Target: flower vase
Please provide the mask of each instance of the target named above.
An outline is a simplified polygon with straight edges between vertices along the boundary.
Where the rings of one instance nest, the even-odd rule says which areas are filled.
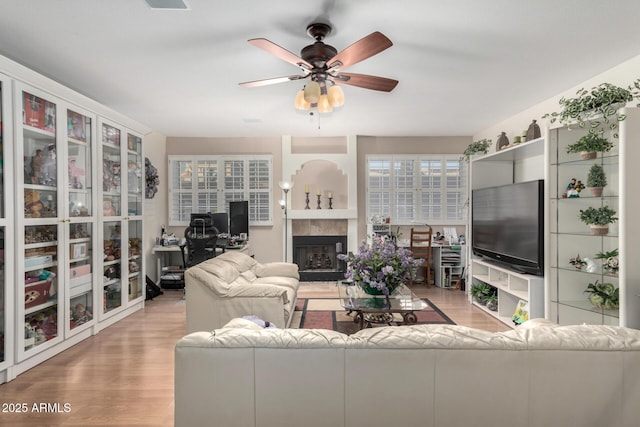
[[[381,290],[371,286],[368,284],[363,282],[359,282],[358,284],[366,294],[371,295],[384,295],[384,292]],[[393,291],[400,285],[398,284],[387,284],[387,286],[389,290],[389,294],[393,293]]]

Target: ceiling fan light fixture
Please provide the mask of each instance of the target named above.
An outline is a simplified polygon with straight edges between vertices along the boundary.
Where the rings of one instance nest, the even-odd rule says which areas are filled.
[[[304,90],[302,89],[298,91],[296,95],[294,104],[296,109],[303,110],[309,110],[311,106],[311,104],[305,100],[304,94]]]
[[[319,112],[324,113],[331,112],[333,109],[328,97],[325,93],[319,97],[318,104],[318,110]]]
[[[327,95],[330,103],[332,107],[339,107],[344,105],[345,99],[343,90],[339,86],[335,84],[329,88]]]
[[[315,81],[311,81],[307,83],[304,89],[304,100],[311,104],[317,103],[320,97],[321,93],[321,89],[319,84]]]

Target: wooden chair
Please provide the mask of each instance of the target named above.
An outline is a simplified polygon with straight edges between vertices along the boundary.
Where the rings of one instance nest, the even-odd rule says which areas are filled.
[[[425,231],[421,230],[415,230],[411,228],[410,248],[413,258],[425,260],[420,268],[425,270],[424,279],[425,277],[425,284],[429,287],[431,283],[432,257],[432,242],[433,232],[431,228]],[[413,286],[413,278],[409,283]]]

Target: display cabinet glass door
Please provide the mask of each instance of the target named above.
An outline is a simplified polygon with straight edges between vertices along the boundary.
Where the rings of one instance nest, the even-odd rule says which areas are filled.
[[[68,197],[68,205],[65,217],[69,218],[67,231],[68,253],[68,308],[67,312],[69,316],[67,322],[69,331],[80,330],[82,325],[92,324],[94,309],[94,254],[95,234],[93,218],[95,214],[93,206],[93,183],[92,118],[67,108],[67,160],[68,164],[66,182]]]
[[[92,137],[92,123],[91,118],[69,109],[67,109],[67,153],[68,169],[67,186],[69,197],[69,211],[67,217],[89,217],[94,215],[92,203],[92,194],[93,190],[92,185],[92,161],[93,157],[91,135]]]
[[[127,211],[129,216],[138,216],[142,215],[142,209],[143,197],[145,188],[144,183],[144,161],[142,157],[142,138],[127,132],[127,188],[128,192],[127,205]]]
[[[121,144],[121,138],[122,134],[121,130],[113,126],[103,123],[101,128],[102,144],[102,213],[103,217],[114,217],[122,215],[122,178],[121,169],[122,165]]]
[[[128,227],[128,301],[131,301],[142,296],[143,294],[143,284],[145,283],[143,279],[142,258],[142,220],[128,220]]]
[[[62,309],[60,271],[60,246],[62,217],[64,213],[59,207],[62,197],[59,185],[63,178],[59,172],[60,166],[59,148],[56,133],[58,105],[42,95],[36,89],[17,89],[16,93],[22,105],[22,117],[16,123],[21,134],[21,142],[17,155],[24,160],[17,175],[22,181],[22,203],[19,202],[17,211],[23,225],[21,234],[22,261],[18,262],[19,274],[23,274],[22,287],[16,296],[24,299],[24,306],[19,308],[18,315],[24,315],[24,327],[18,325],[18,334],[23,334],[22,349],[18,345],[22,358],[25,353],[48,347],[61,338],[62,332],[58,319],[62,318]]]
[[[120,221],[107,221],[103,223],[104,249],[103,272],[103,312],[106,313],[119,307],[122,305],[122,280],[121,275],[122,271],[121,254],[121,239],[122,233]]]

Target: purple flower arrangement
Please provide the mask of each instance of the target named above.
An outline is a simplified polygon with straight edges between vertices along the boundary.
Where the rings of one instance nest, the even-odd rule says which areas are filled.
[[[357,254],[351,253],[338,255],[339,259],[347,262],[347,268],[345,274],[345,279],[352,280],[361,286],[366,293],[377,295],[389,295],[400,285],[414,276],[417,268],[423,263],[422,259],[414,259],[411,255],[411,251],[405,248],[398,247],[389,239],[373,235],[371,246],[363,241]]]

